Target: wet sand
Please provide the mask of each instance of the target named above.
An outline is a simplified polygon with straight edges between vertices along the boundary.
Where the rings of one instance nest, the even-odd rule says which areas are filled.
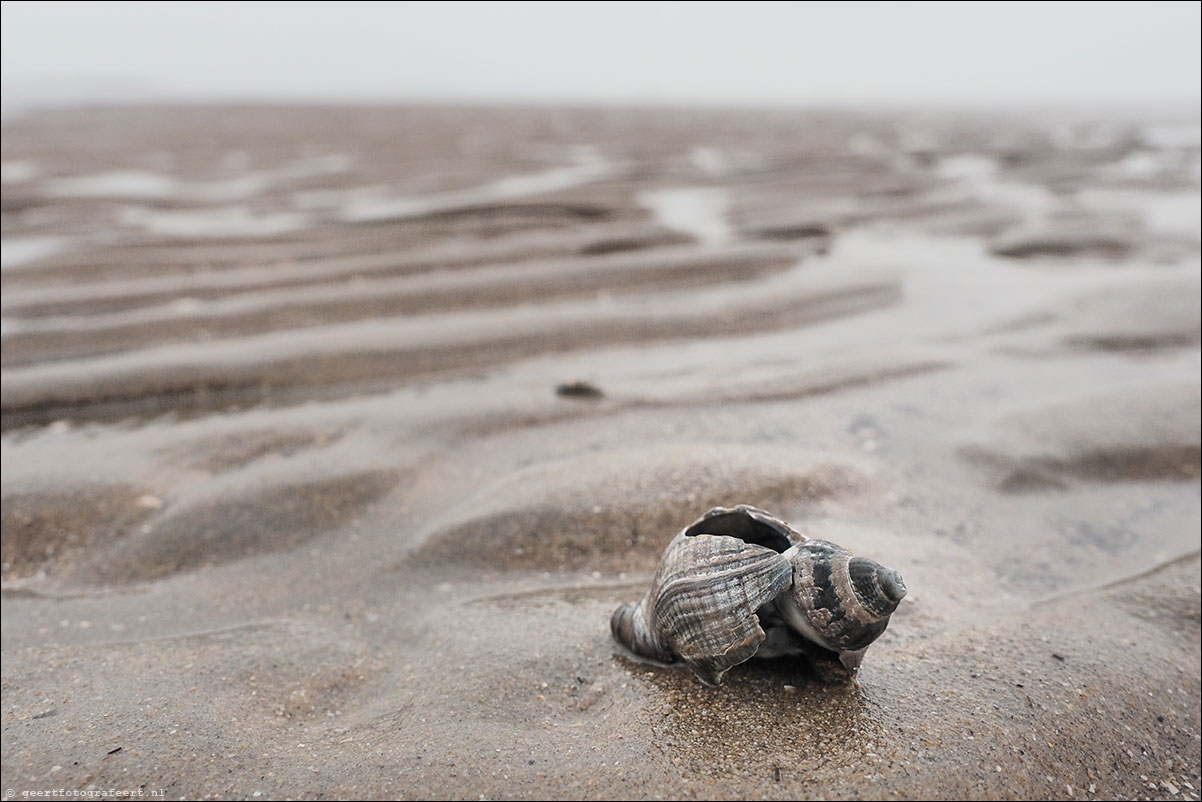
[[[165,108],[43,112],[4,120],[2,226],[3,786],[17,793],[72,789],[195,798],[1200,798],[1200,770],[1200,231],[1198,117],[556,110]],[[610,639],[609,613],[642,593],[669,538],[711,506],[751,503],[901,571],[910,591],[852,686],[828,686],[792,660],[745,663],[712,690],[682,670],[637,660]],[[578,398],[555,390],[578,380],[601,392]]]

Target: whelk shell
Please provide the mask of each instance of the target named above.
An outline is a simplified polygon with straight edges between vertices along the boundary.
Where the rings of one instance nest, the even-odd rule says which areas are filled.
[[[890,616],[907,591],[899,573],[827,541],[808,539],[775,515],[741,504],[733,508],[715,507],[678,534],[667,546],[651,586],[637,604],[622,604],[610,618],[613,637],[637,654],[664,662],[683,661],[705,685],[718,685],[730,668],[755,656],[772,657],[794,654],[838,658],[849,678],[857,671],[865,650],[886,629]]]

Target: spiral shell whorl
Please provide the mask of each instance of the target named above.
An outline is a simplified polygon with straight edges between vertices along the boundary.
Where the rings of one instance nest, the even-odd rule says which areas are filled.
[[[856,597],[867,610],[878,617],[891,615],[907,592],[900,574],[869,559],[854,556],[848,562],[848,572]]]
[[[614,637],[633,652],[642,656],[667,662],[672,661],[672,656],[663,650],[648,623],[646,613],[648,596],[644,596],[637,604],[623,604],[616,609],[611,617],[611,630]]]
[[[819,637],[822,645],[834,651],[851,651],[864,649],[885,630],[890,616],[906,593],[905,585],[898,573],[866,558],[854,557],[845,549],[827,541],[810,540],[799,546],[791,558],[794,569],[790,600],[807,622],[796,622],[800,629],[807,623]]]

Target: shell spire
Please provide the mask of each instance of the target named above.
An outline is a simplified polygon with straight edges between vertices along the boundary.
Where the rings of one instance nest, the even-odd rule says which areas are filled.
[[[838,654],[849,670],[857,669],[864,650],[885,631],[890,617],[906,593],[905,585],[899,573],[869,559],[854,556],[841,546],[822,540],[809,540],[787,553],[794,570],[789,591],[777,599],[777,608],[792,627],[814,643]]]

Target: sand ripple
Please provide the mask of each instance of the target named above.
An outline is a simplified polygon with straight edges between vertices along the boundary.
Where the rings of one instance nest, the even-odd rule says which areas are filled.
[[[1037,115],[613,109],[187,107],[42,111],[5,119],[0,302],[3,614],[3,787],[19,791],[107,789],[193,798],[1183,798],[1202,789],[1198,562],[1200,443],[1197,140],[1148,133],[1197,129],[1195,110],[1177,119]],[[910,591],[852,687],[827,687],[795,660],[744,663],[715,692],[684,671],[634,660],[608,633],[612,609],[640,596],[668,539],[714,504],[754,503],[904,573]],[[554,388],[577,380],[602,391],[596,398],[560,397]]]

